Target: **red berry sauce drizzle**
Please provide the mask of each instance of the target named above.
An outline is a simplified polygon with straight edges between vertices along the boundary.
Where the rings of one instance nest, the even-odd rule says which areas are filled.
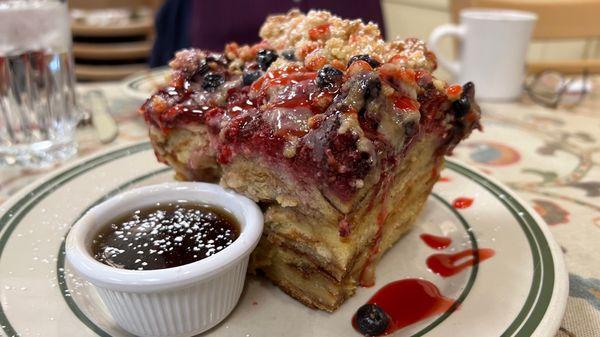
[[[438,249],[439,250],[447,248],[452,242],[451,238],[448,237],[432,235],[433,234],[422,233],[420,237],[424,243],[425,243],[430,247],[434,249]]]
[[[404,279],[387,284],[374,294],[367,303],[379,306],[389,317],[389,323],[386,329],[381,335],[387,335],[414,323],[421,321],[435,315],[440,314],[449,310],[454,306],[458,305],[454,300],[444,297],[436,286],[432,283],[426,280],[418,279]],[[360,332],[357,323],[357,317],[354,315],[352,322],[354,328]]]
[[[453,205],[454,208],[459,209],[463,209],[468,208],[473,204],[474,200],[473,198],[461,197],[454,199],[452,206]]]
[[[388,335],[407,326],[439,314],[458,309],[459,302],[443,296],[438,288],[432,282],[421,279],[404,279],[389,283],[376,292],[367,303],[378,306],[389,319],[389,323],[383,332],[376,335]],[[444,277],[449,277],[457,274],[465,269],[492,257],[496,254],[493,249],[485,248],[471,249],[452,254],[439,253],[430,255],[427,260],[427,266],[434,273]],[[452,238],[424,233],[419,236],[429,247],[440,250],[448,248],[452,242]],[[362,332],[357,321],[357,313],[352,317],[352,325],[357,331]]]
[[[380,201],[381,206],[377,216],[376,221],[378,228],[375,237],[374,242],[369,251],[369,256],[367,262],[360,275],[359,280],[361,286],[366,287],[370,287],[374,285],[375,281],[375,271],[373,263],[380,249],[380,243],[382,238],[384,225],[389,212],[386,206],[386,200],[390,191],[390,187],[394,184],[395,176],[384,173],[380,180],[383,186],[379,185],[378,188],[382,188],[381,197],[375,196],[371,201],[367,209],[372,209],[373,204],[376,200]],[[392,167],[392,172],[397,164],[393,163],[389,165]]]
[[[452,254],[434,254],[428,257],[427,262],[428,268],[433,272],[443,277],[447,277],[452,276],[473,265],[481,262],[494,256],[496,252],[492,249],[486,248],[481,248],[479,249],[470,249]]]

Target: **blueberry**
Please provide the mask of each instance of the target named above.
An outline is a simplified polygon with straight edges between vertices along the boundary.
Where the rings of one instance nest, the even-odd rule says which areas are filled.
[[[222,54],[220,53],[210,52],[206,57],[206,62],[213,62],[222,65],[227,65],[228,62],[226,57]]]
[[[368,101],[374,99],[378,96],[381,90],[381,81],[379,77],[371,76],[365,76],[359,80],[359,85],[364,97]]]
[[[255,70],[253,71],[248,71],[244,72],[243,77],[243,85],[250,85],[262,76],[263,72],[259,70]]]
[[[196,74],[203,75],[207,73],[210,69],[209,65],[208,65],[206,60],[201,60],[203,61],[200,61]]]
[[[293,49],[289,49],[284,51],[283,51],[281,55],[287,60],[291,61],[295,61],[296,60],[295,53]]]
[[[380,62],[370,57],[369,55],[365,54],[359,54],[361,55],[356,55],[351,57],[348,63],[348,67],[353,63],[358,60],[361,60],[366,62],[373,68],[380,66]]]
[[[217,88],[225,82],[224,78],[221,74],[215,73],[210,72],[205,75],[204,74],[202,86],[205,90],[211,91]]]
[[[469,112],[471,108],[471,99],[473,99],[475,92],[475,88],[473,82],[468,82],[462,86],[462,93],[460,98],[452,103],[453,109],[457,118],[461,118],[465,116]]]
[[[463,95],[470,96],[474,96],[474,86],[473,82],[468,82],[462,86]]]
[[[262,70],[267,70],[267,69],[278,57],[277,53],[273,50],[269,49],[265,49],[261,50],[257,53],[256,60],[259,66]]]
[[[363,129],[364,130],[375,131],[377,130],[380,123],[380,120],[376,114],[367,110],[364,106],[358,111],[358,114],[360,125]]]
[[[330,65],[326,65],[318,71],[315,81],[318,87],[322,89],[332,89],[337,83],[341,82],[343,76],[343,72],[337,69]]]
[[[369,336],[377,336],[382,334],[387,328],[389,324],[389,319],[388,315],[384,312],[382,308],[375,304],[365,304],[358,309],[356,315],[356,323],[359,330],[362,334]]]
[[[419,125],[418,125],[416,121],[412,120],[408,120],[404,125],[405,135],[407,137],[411,137],[417,133]]]
[[[460,118],[466,115],[469,111],[471,107],[471,105],[468,97],[464,95],[462,95],[459,99],[453,102],[452,105],[454,111],[457,118]]]

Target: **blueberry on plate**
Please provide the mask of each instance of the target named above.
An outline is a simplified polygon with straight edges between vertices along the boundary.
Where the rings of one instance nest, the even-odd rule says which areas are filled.
[[[262,49],[257,53],[256,60],[259,66],[263,71],[267,69],[278,57],[277,53],[273,50],[269,49]]]
[[[318,87],[322,89],[330,89],[334,87],[337,83],[341,82],[343,76],[343,72],[337,69],[330,65],[326,65],[318,71],[315,81]]]
[[[259,70],[256,70],[252,71],[245,71],[243,74],[242,81],[243,79],[243,85],[250,85],[262,76],[263,72]]]
[[[211,72],[204,75],[203,80],[202,86],[204,90],[212,91],[213,90],[217,88],[225,82],[225,81],[224,77],[220,74]]]
[[[356,324],[358,328],[359,332],[367,336],[378,336],[385,332],[389,324],[389,319],[388,315],[384,312],[382,308],[375,304],[365,304],[358,309],[356,313]]]
[[[366,62],[373,68],[380,66],[380,62],[379,62],[368,55],[366,54],[360,54],[351,57],[348,63],[348,67],[353,63],[356,61],[361,60]]]

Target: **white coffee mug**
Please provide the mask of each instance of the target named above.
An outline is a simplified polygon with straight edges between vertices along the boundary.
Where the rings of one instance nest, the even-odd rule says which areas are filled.
[[[460,12],[460,25],[448,24],[437,27],[431,34],[429,40],[430,49],[437,54],[440,65],[449,71],[457,82],[464,83],[471,81],[475,83],[477,98],[484,100],[515,100],[522,94],[522,88],[527,50],[537,15],[529,12],[499,9],[465,9]],[[450,61],[439,52],[438,44],[444,36],[456,36],[460,41],[458,61]]]

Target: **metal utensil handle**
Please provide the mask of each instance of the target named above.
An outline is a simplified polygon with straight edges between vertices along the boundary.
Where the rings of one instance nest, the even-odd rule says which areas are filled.
[[[86,93],[86,98],[92,112],[92,123],[96,129],[100,141],[105,144],[113,141],[118,134],[118,126],[110,111],[110,106],[106,97],[101,90],[92,90]]]

